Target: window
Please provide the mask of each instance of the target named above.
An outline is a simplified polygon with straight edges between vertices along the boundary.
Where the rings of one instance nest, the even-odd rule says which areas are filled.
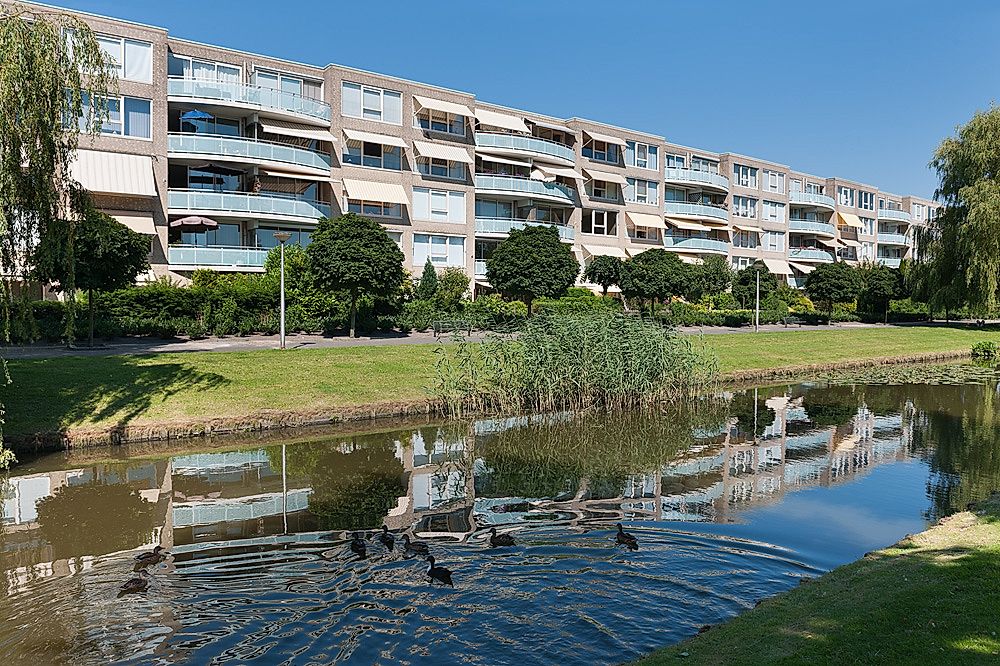
[[[187,79],[205,80],[236,84],[240,83],[242,71],[240,67],[215,62],[198,60],[183,56],[176,56],[170,52],[168,56],[168,75],[172,77],[181,77]]]
[[[754,262],[754,258],[750,257],[731,257],[731,263],[732,267],[736,270],[741,270],[750,266]]]
[[[914,220],[919,221],[924,220],[927,207],[922,204],[912,204],[912,216]]]
[[[842,186],[837,186],[838,202],[840,205],[853,207],[855,204],[855,198],[856,194],[854,189]]]
[[[584,212],[581,224],[581,229],[583,233],[612,236],[617,236],[617,212],[611,211],[602,211],[594,210]]]
[[[291,233],[291,237],[287,243],[294,245],[307,246],[311,240],[311,231],[290,228],[268,227],[260,227],[254,230],[255,247],[266,248],[273,248],[279,245],[278,241],[274,237],[274,233],[278,231],[283,231]]]
[[[861,221],[864,228],[864,233],[867,235],[875,235],[875,219],[871,218],[859,217],[860,222]]]
[[[355,117],[401,125],[402,112],[401,93],[347,82],[342,83],[342,114],[346,116]]]
[[[780,193],[784,193],[785,189],[785,174],[780,172],[765,170],[764,175],[765,189],[770,192]]]
[[[257,69],[254,73],[254,85],[279,91],[285,94],[319,100],[322,100],[322,84],[317,81],[313,81],[280,73]]]
[[[862,242],[860,259],[873,259],[875,255],[875,244],[871,242]]]
[[[555,207],[545,206],[534,204],[534,220],[559,225],[566,225],[566,211],[569,209]],[[519,209],[519,216],[523,219],[527,219],[531,209],[527,207],[523,207]]]
[[[586,188],[587,193],[590,198],[617,201],[619,198],[619,192],[617,184],[600,180],[592,180],[587,183]]]
[[[660,229],[643,227],[636,227],[630,231],[630,236],[635,239],[642,240],[658,241],[660,238]]]
[[[111,67],[117,74],[120,79],[148,83],[152,83],[152,47],[151,43],[122,38],[98,35],[97,40],[102,51],[111,60]]]
[[[785,247],[785,234],[781,232],[765,231],[764,236],[764,248],[768,251],[784,251]]]
[[[719,163],[716,161],[710,160],[696,156],[693,156],[691,160],[691,169],[698,171],[707,172],[713,174],[719,174]]]
[[[242,246],[240,225],[231,223],[219,223],[215,229],[197,232],[183,231],[177,233],[172,230],[170,242],[203,247],[209,246],[238,247]]]
[[[757,218],[757,205],[758,199],[733,195],[732,211],[734,216],[746,218]]]
[[[465,224],[466,218],[465,194],[461,192],[413,187],[413,215],[415,220],[422,220],[446,223]]]
[[[123,96],[103,99],[103,105],[107,110],[107,115],[100,130],[101,134],[151,139],[151,100]],[[83,98],[83,113],[79,121],[81,131],[85,130],[89,122],[98,111],[92,108],[90,98],[85,94]]]
[[[402,152],[401,147],[384,145],[380,143],[347,141],[343,155],[343,163],[392,170],[400,170]]]
[[[479,199],[477,198],[475,202],[475,216],[478,218],[501,219],[514,219],[514,212],[512,202],[506,201]]]
[[[759,169],[752,167],[735,163],[733,167],[734,177],[734,183],[743,187],[757,189],[758,185],[757,174]]]
[[[414,126],[426,130],[465,136],[466,132],[465,125],[465,117],[461,115],[457,115],[430,109],[422,109],[414,115]]]
[[[875,210],[875,194],[872,192],[858,191],[858,198],[859,200],[858,207],[867,210]]]
[[[802,181],[799,179],[791,179],[789,183],[789,188],[790,192],[802,192]]]
[[[658,147],[643,143],[631,141],[627,141],[625,149],[625,165],[654,170],[658,170]]]
[[[589,159],[615,164],[619,164],[619,153],[617,145],[601,141],[591,140],[585,144],[582,150],[583,156]]]
[[[667,153],[669,154],[665,154],[665,167],[670,168],[686,168],[686,157],[682,155]]]
[[[786,206],[782,203],[764,200],[762,203],[762,219],[766,221],[785,223],[785,218]]]
[[[757,232],[747,231],[734,231],[732,235],[732,244],[734,247],[745,248],[754,248],[758,247],[759,241],[759,236]]]
[[[418,266],[423,266],[429,258],[432,264],[443,266],[465,267],[465,237],[423,234],[414,234],[413,241],[413,265]]]
[[[458,180],[462,180],[466,178],[465,164],[461,162],[447,160],[435,158],[418,157],[416,162],[418,172],[424,175]]]
[[[402,218],[402,206],[399,204],[393,204],[382,202],[373,202],[349,199],[348,202],[348,212],[352,212],[369,216],[373,216],[393,218]]]
[[[811,182],[807,182],[805,186],[805,192],[810,194],[823,195],[825,192],[825,187],[826,186]]]
[[[624,197],[626,201],[654,205],[658,204],[658,184],[655,182],[631,178],[627,178],[627,185],[625,188]]]

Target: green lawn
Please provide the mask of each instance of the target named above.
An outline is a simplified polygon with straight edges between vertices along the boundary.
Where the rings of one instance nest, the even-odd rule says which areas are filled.
[[[1000,501],[995,499],[977,514],[960,513],[931,529],[767,601],[755,609],[690,640],[657,653],[637,663],[641,666],[755,664],[972,664],[1000,663],[1000,623],[997,616],[1000,600]]]
[[[139,425],[187,422],[216,417],[244,417],[265,409],[319,411],[386,401],[417,400],[427,396],[426,388],[434,372],[434,345],[402,345],[279,351],[176,353],[141,356],[65,357],[53,359],[9,361],[12,384],[0,391],[0,400],[6,408],[6,434],[19,434],[83,428],[105,428],[127,423]],[[1000,337],[997,333],[938,327],[903,327],[886,329],[807,330],[759,334],[705,335],[704,344],[719,355],[723,372],[952,350],[968,350],[975,341]]]

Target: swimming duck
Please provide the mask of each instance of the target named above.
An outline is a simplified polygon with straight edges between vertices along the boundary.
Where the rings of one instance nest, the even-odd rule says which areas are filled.
[[[166,551],[158,544],[152,551],[148,551],[141,553],[134,558],[135,562],[134,571],[138,571],[147,567],[155,565],[165,560],[170,553]]]
[[[366,556],[366,544],[359,532],[355,532],[350,547],[351,551],[357,555],[358,555],[359,559],[364,559]]]
[[[433,556],[429,556],[425,559],[428,563],[427,575],[431,584],[435,581],[439,582],[443,585],[447,585],[454,587],[452,579],[452,572],[446,568],[435,566],[435,559]]]
[[[416,555],[425,556],[429,554],[429,547],[426,543],[417,541],[410,542],[409,535],[405,534],[403,536],[404,556],[411,557]]]
[[[378,536],[380,542],[384,545],[387,550],[392,551],[394,547],[395,538],[393,534],[388,531],[388,527],[385,525],[383,525],[381,534]]]
[[[624,545],[630,550],[636,551],[639,549],[638,542],[635,536],[632,535],[623,531],[623,527],[621,523],[617,523],[616,545]]]
[[[125,595],[144,592],[147,590],[149,583],[149,574],[144,570],[140,570],[139,575],[128,580],[119,587],[118,596],[119,598]]]
[[[492,547],[516,546],[516,540],[508,533],[498,534],[496,528],[493,527],[489,530],[490,536],[489,540]]]

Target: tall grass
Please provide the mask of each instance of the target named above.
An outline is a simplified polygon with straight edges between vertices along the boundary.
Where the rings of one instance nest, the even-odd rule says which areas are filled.
[[[445,412],[580,409],[595,407],[622,409],[680,399],[697,393],[714,382],[718,373],[718,361],[688,337],[679,336],[655,323],[619,313],[599,312],[591,313],[552,313],[533,317],[514,335],[491,334],[479,344],[460,340],[456,344],[439,347],[434,392]]]

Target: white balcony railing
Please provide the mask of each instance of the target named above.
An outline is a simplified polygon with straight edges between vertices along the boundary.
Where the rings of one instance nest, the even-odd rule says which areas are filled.
[[[880,245],[892,245],[907,246],[909,243],[906,235],[895,233],[889,233],[879,232],[877,235],[877,240]]]
[[[905,211],[892,209],[878,209],[877,214],[877,218],[880,220],[886,220],[903,221],[909,223],[911,220],[911,215]]]
[[[550,140],[524,135],[484,132],[475,132],[476,147],[501,149],[505,151],[521,152],[544,157],[554,157],[570,163],[575,162],[575,152],[571,147]]]
[[[835,201],[832,197],[822,194],[794,191],[789,193],[789,202],[795,204],[803,204],[819,206],[831,209],[836,209]]]
[[[725,191],[729,191],[730,187],[729,179],[724,176],[718,174],[696,169],[673,167],[667,167],[665,170],[665,178],[666,182],[679,183],[694,183],[702,185],[714,186]]]
[[[816,248],[799,248],[793,247],[789,249],[789,258],[807,261],[829,262],[833,262],[833,257],[830,252]]]
[[[702,218],[709,218],[727,221],[729,216],[728,210],[724,208],[705,204],[688,202],[666,201],[664,204],[664,210],[667,215],[672,215]]]
[[[789,219],[789,231],[793,232],[814,234],[828,236],[832,237],[836,235],[835,227],[831,224],[822,222],[802,219]]]
[[[475,178],[476,190],[480,191],[514,195],[527,195],[544,197],[571,204],[575,201],[575,190],[568,186],[555,182],[547,182],[519,177],[482,174],[476,174]]]
[[[730,243],[716,239],[683,237],[667,235],[664,238],[664,248],[671,249],[708,252],[717,253],[727,253],[729,249]]]
[[[324,121],[328,124],[332,117],[331,107],[323,101],[267,87],[249,85],[240,83],[193,79],[181,77],[168,77],[168,97],[175,97],[212,100],[231,105],[244,106],[257,109],[284,112]]]
[[[526,220],[519,220],[503,218],[494,218],[476,217],[475,221],[477,234],[508,234],[513,229],[523,229],[526,225],[547,226],[555,226],[561,240],[570,241],[574,239],[575,233],[572,227],[540,221]]]
[[[317,220],[331,215],[331,209],[328,204],[275,194],[228,192],[220,192],[192,189],[169,189],[168,194],[168,207],[171,213],[189,212],[194,213],[200,212],[225,214],[239,216],[270,216],[280,218],[300,218],[306,220]]]
[[[331,159],[329,155],[285,144],[247,138],[187,133],[169,133],[168,138],[168,156],[201,156],[237,159],[252,162],[266,162],[293,165],[324,171],[330,171]]]
[[[194,267],[192,268],[209,267],[214,268],[227,267],[235,269],[256,268],[263,268],[269,250],[264,248],[220,246],[169,245],[168,250],[168,263],[172,266]]]

